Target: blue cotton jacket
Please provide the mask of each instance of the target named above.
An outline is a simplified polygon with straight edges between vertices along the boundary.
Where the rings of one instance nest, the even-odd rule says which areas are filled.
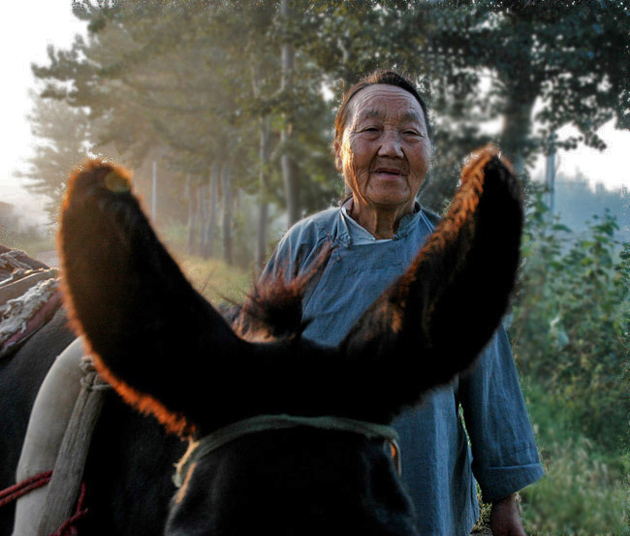
[[[402,480],[414,502],[417,512],[419,533],[423,536],[463,536],[469,534],[478,516],[475,479],[479,482],[484,501],[491,502],[510,495],[540,478],[543,473],[506,333],[502,326],[487,346],[473,371],[459,378],[451,385],[440,388],[429,394],[418,409],[406,411],[392,423],[399,432],[402,455]],[[354,245],[348,224],[337,207],[311,216],[294,225],[280,242],[263,274],[291,278],[309,271],[321,251],[331,245],[335,246],[329,261],[307,290],[303,306],[304,319],[309,322],[302,336],[326,345],[337,345],[371,303],[407,268],[437,223],[437,217],[422,209],[403,218],[393,240]],[[460,413],[460,406],[466,423],[465,430]],[[453,326],[453,336],[457,336],[457,326]]]

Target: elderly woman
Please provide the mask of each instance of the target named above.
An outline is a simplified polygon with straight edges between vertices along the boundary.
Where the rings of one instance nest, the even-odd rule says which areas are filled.
[[[310,285],[304,300],[304,317],[308,322],[303,336],[324,344],[337,345],[364,311],[409,264],[438,221],[436,216],[420,207],[416,197],[428,171],[431,153],[430,131],[425,104],[410,81],[391,71],[379,71],[359,82],[346,93],[337,115],[334,148],[336,164],[352,194],[340,207],[323,211],[296,224],[281,241],[265,271],[265,276],[296,277],[312,269],[322,250],[332,246],[332,254]],[[452,385],[435,391],[420,408],[406,413],[394,423],[401,437],[402,476],[419,514],[419,533],[423,535],[460,536],[469,534],[478,516],[475,479],[479,482],[484,501],[492,503],[491,526],[494,536],[525,535],[513,494],[540,478],[543,473],[516,373],[510,347],[504,330],[500,329],[485,350],[473,372]],[[470,449],[459,414],[462,407],[471,443]]]

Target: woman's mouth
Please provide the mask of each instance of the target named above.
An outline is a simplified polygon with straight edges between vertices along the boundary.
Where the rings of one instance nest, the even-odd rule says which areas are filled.
[[[403,174],[401,170],[390,168],[376,168],[374,171],[375,174],[383,175],[387,176],[391,176],[392,178],[402,176]]]

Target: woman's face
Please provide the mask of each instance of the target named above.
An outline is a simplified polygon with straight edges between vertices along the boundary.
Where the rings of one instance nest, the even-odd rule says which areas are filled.
[[[341,142],[335,142],[336,163],[353,193],[355,201],[377,209],[411,208],[429,167],[431,148],[424,113],[418,101],[408,92],[396,86],[381,84],[375,84],[360,90],[349,103],[349,111]]]

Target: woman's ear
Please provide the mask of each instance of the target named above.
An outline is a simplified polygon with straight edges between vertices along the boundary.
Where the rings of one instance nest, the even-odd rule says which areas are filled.
[[[343,173],[343,161],[341,151],[342,153],[342,144],[340,140],[336,139],[333,145],[335,156],[335,161],[336,169],[341,173]]]

